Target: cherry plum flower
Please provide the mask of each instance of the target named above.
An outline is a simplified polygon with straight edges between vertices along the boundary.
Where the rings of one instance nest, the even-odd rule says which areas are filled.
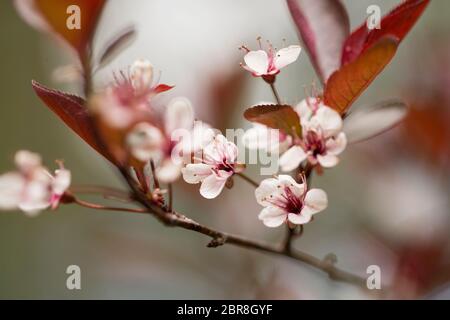
[[[135,125],[127,136],[127,145],[132,155],[140,161],[146,163],[150,161],[154,162],[156,166],[156,173],[157,177],[161,182],[170,183],[176,181],[181,174],[181,169],[184,164],[184,155],[189,155],[198,151],[213,139],[212,130],[209,126],[199,121],[194,121],[194,112],[189,100],[182,98],[175,98],[167,106],[161,123],[156,124],[147,122],[141,122]]]
[[[243,165],[237,162],[238,150],[237,146],[233,143],[229,141],[222,135],[218,133],[214,138],[203,150],[203,155],[199,162],[187,164],[182,170],[183,177],[186,182],[190,184],[197,184],[201,182],[200,193],[204,198],[209,199],[215,198],[221,193],[227,182],[235,173],[240,173],[243,169]]]
[[[346,134],[342,132],[343,124],[341,116],[334,110],[323,104],[319,99],[313,98],[308,98],[299,103],[295,109],[299,115],[302,127],[302,137],[293,139],[293,144],[281,157],[279,163],[283,171],[290,171],[296,169],[306,159],[312,166],[319,165],[326,168],[334,167],[339,161],[338,155],[343,152],[347,144]]]
[[[163,84],[154,84],[153,77],[154,72],[152,66],[148,60],[138,60],[131,66],[129,74],[121,72],[121,78],[116,77],[116,83],[106,88],[104,92],[94,97],[91,104],[103,121],[111,127],[119,129],[124,129],[132,125],[140,119],[148,115],[151,112],[149,100],[158,94],[171,89],[173,87]]]
[[[260,42],[260,50],[251,50],[244,46],[240,47],[247,52],[244,57],[245,64],[241,64],[243,68],[251,73],[254,77],[260,77],[269,82],[273,82],[277,74],[280,73],[280,70],[290,64],[296,61],[299,56],[301,51],[301,47],[297,45],[292,45],[276,51],[270,43],[267,50],[264,50]]]
[[[129,79],[134,90],[139,94],[143,94],[150,98],[155,95],[169,90],[174,87],[166,84],[159,84],[159,81],[155,81],[154,76],[154,69],[150,61],[143,59],[139,59],[134,62],[130,69]]]
[[[257,202],[265,208],[260,213],[258,217],[266,226],[271,228],[278,227],[284,223],[288,223],[290,226],[301,225],[308,223],[316,213],[323,211],[328,206],[328,201],[326,193],[320,189],[308,189],[306,182],[298,183],[290,176],[286,175],[280,175],[280,176],[263,180],[260,185],[255,191]]]
[[[54,175],[50,174],[47,169],[43,167],[41,157],[37,154],[23,150],[16,153],[15,160],[17,171],[6,173],[0,176],[0,209],[5,210],[14,210],[18,209],[31,216],[35,215],[41,211],[49,208],[53,209],[57,208],[64,194],[69,187],[71,182],[71,173],[60,164],[60,169],[56,170]]]

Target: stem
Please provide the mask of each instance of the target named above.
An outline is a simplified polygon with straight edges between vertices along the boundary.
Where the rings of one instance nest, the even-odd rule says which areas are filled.
[[[81,185],[76,186],[69,187],[72,193],[85,194],[98,194],[106,198],[115,198],[121,200],[132,201],[132,195],[128,192],[121,190],[109,187],[100,186],[86,185],[87,186]]]
[[[173,211],[173,186],[170,182],[168,185],[168,200],[169,198],[168,205],[168,211],[171,212]]]
[[[160,187],[160,185],[156,175],[156,171],[154,161],[152,160],[150,160],[150,164],[153,178],[154,182],[154,187],[155,189],[159,189]]]
[[[256,188],[259,187],[259,183],[258,183],[249,177],[242,173],[236,173],[236,175],[240,177],[249,183]]]
[[[298,227],[300,228],[298,232],[297,233],[295,228],[291,228],[288,226],[286,237],[284,242],[283,247],[284,251],[287,253],[291,252],[292,248],[292,244],[294,239],[302,236],[304,228],[302,224]]]
[[[281,105],[282,104],[277,90],[275,86],[274,82],[268,84],[270,85],[270,86],[274,96],[278,105]]]
[[[118,211],[125,212],[148,214],[149,212],[148,210],[142,209],[125,208],[117,207],[110,207],[92,203],[75,198],[74,197],[73,203],[75,203],[83,207],[96,210]]]

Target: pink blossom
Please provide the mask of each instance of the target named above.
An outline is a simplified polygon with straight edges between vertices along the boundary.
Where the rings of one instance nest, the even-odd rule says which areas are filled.
[[[199,163],[192,163],[188,164],[182,170],[183,177],[186,182],[192,184],[196,184],[201,183],[200,194],[207,199],[211,199],[215,198],[221,193],[229,178],[242,170],[242,165],[237,163],[238,149],[236,145],[228,140],[222,135],[218,134],[214,138],[203,150],[203,157],[199,159]]]
[[[325,209],[328,204],[327,194],[321,189],[308,189],[305,181],[299,184],[291,176],[285,175],[281,175],[277,177],[263,180],[260,185],[255,191],[255,195],[258,203],[265,207],[259,214],[259,219],[268,227],[277,227],[285,223],[292,225],[300,225],[305,224],[311,221],[313,215]]]
[[[253,51],[244,46],[240,47],[247,52],[244,58],[245,64],[242,64],[242,67],[256,77],[263,77],[265,80],[274,81],[274,76],[278,74],[282,68],[296,61],[301,51],[301,47],[297,45],[292,45],[282,49],[275,51],[271,44],[269,43],[267,51],[263,49],[260,42],[260,50]]]
[[[339,161],[338,155],[344,151],[347,143],[346,135],[342,132],[343,122],[341,117],[337,112],[325,105],[317,99],[313,98],[308,98],[299,103],[295,109],[300,117],[302,128],[302,137],[293,139],[293,145],[280,157],[280,166],[283,171],[291,171],[298,167],[302,162],[306,160],[313,165],[319,164],[323,167],[329,168],[337,165]]]
[[[120,74],[121,78],[116,78],[116,83],[108,88],[102,93],[94,97],[91,104],[93,108],[100,116],[103,121],[111,127],[119,129],[124,129],[143,118],[148,117],[151,112],[149,100],[158,94],[171,89],[174,87],[168,85],[155,83],[153,76],[153,68],[149,61],[145,60],[138,60],[131,66],[129,74],[123,73]]]
[[[194,153],[205,146],[213,139],[212,130],[209,126],[199,121],[194,121],[194,112],[189,100],[182,98],[175,98],[167,106],[161,123],[156,123],[143,122],[136,124],[127,136],[127,144],[130,151],[133,156],[140,161],[145,163],[151,160],[155,163],[157,177],[162,182],[170,183],[176,180],[181,174],[181,169],[183,165],[184,154],[190,159],[190,154]]]
[[[15,162],[17,167],[17,171],[7,173],[0,176],[0,209],[5,210],[13,210],[18,209],[30,215],[34,215],[50,207],[53,209],[57,208],[63,195],[70,186],[71,178],[70,171],[63,168],[62,164],[60,164],[60,169],[56,170],[53,176],[48,171],[42,164],[41,157],[37,154],[27,151],[18,151],[15,156]]]

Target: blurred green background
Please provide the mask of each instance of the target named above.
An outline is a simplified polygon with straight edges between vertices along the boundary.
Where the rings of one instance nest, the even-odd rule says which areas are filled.
[[[268,256],[229,246],[213,249],[206,249],[207,238],[186,231],[166,228],[150,217],[120,213],[100,212],[69,206],[54,212],[46,212],[35,218],[29,218],[18,212],[0,212],[0,298],[6,299],[153,298],[353,298],[368,297],[357,289],[328,281],[323,274],[279,257]],[[214,1],[197,1],[189,5],[179,1],[135,1],[110,1],[99,28],[98,43],[103,43],[122,26],[138,19],[137,26],[142,33],[135,44],[108,69],[100,73],[97,80],[100,84],[110,79],[111,71],[126,67],[137,57],[149,57],[162,72],[164,82],[178,84],[174,94],[187,95],[198,107],[198,113],[211,120],[231,115],[226,127],[248,126],[240,115],[247,105],[272,98],[267,88],[249,77],[244,79],[247,89],[234,109],[213,111],[203,104],[203,85],[224,69],[239,71],[237,62],[242,58],[236,48],[244,42],[254,47],[256,36],[261,35],[275,42],[285,37],[289,43],[297,43],[295,30],[283,1]],[[17,15],[10,1],[0,1],[0,66],[0,173],[13,169],[13,155],[17,149],[28,149],[42,154],[48,166],[53,167],[53,159],[64,159],[67,167],[71,169],[76,184],[101,184],[121,187],[121,181],[110,166],[71,132],[37,99],[31,88],[31,79],[60,88],[77,89],[52,82],[51,75],[53,69],[70,61],[66,51],[25,24]],[[335,251],[342,267],[363,274],[367,264],[381,264],[388,275],[386,281],[395,276],[397,260],[392,258],[395,254],[382,243],[386,239],[369,231],[371,222],[365,222],[365,199],[371,177],[362,163],[371,155],[363,145],[348,151],[339,167],[314,180],[314,184],[326,188],[330,198],[330,208],[307,228],[297,247],[319,256]],[[357,103],[362,104],[390,97],[409,95],[412,88],[425,91],[437,85],[433,80],[432,66],[439,57],[438,53],[449,39],[450,1],[432,1],[425,14],[405,41],[391,64]],[[181,183],[176,188],[176,207],[198,220],[221,229],[273,241],[280,239],[283,230],[268,230],[255,218],[260,209],[255,202],[250,187],[241,183],[214,203],[201,199],[194,187],[187,187]],[[303,85],[310,85],[314,77],[306,55],[302,54],[300,62],[288,69],[279,83],[280,91],[285,100],[293,102],[303,97]],[[350,12],[352,26],[358,25],[366,16],[365,10],[369,4],[379,4],[384,13],[397,1],[347,1],[345,3]],[[80,265],[82,274],[82,290],[66,290],[66,267],[72,264]],[[447,200],[449,175],[446,170],[437,188]],[[402,154],[397,167],[409,167],[415,156]],[[431,77],[426,86],[422,83],[427,76]],[[444,204],[444,215],[448,215],[448,205]],[[252,175],[256,177],[257,169],[251,168]],[[383,145],[383,136],[376,141]]]

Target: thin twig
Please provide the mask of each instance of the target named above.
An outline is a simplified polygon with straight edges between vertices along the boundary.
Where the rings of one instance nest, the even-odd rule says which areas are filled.
[[[281,105],[282,104],[277,90],[274,83],[273,82],[269,84],[273,93],[274,96],[278,105]]]
[[[172,212],[173,208],[173,187],[172,183],[169,183],[168,186],[168,200],[169,198],[168,205],[168,211],[171,212]]]
[[[147,214],[150,212],[146,209],[139,209],[129,208],[113,207],[96,204],[81,200],[77,198],[74,198],[73,203],[74,203],[83,207],[96,210],[115,211],[125,212],[136,213]]]
[[[256,188],[259,186],[259,183],[258,183],[251,178],[242,173],[236,173],[236,175],[240,177],[249,183]]]
[[[154,182],[154,188],[159,190],[160,186],[158,179],[156,175],[156,171],[154,161],[152,160],[150,160],[150,164],[153,178]]]
[[[76,185],[70,187],[70,192],[78,194],[97,194],[102,196],[106,198],[116,198],[121,200],[132,201],[132,196],[129,192],[109,187],[90,185]]]

